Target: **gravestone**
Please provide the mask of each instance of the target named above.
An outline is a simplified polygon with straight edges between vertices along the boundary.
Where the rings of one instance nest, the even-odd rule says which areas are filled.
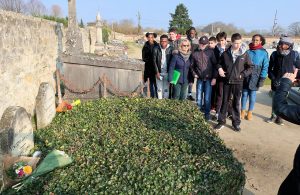
[[[43,128],[50,124],[55,116],[56,112],[55,103],[55,94],[54,90],[50,84],[44,82],[40,85],[38,94],[36,98],[36,105],[35,110],[36,108],[37,128],[39,129]]]
[[[68,27],[67,34],[66,49],[68,53],[73,54],[79,54],[83,53],[83,49],[82,36],[80,30],[78,26],[76,14],[76,0],[68,0]]]
[[[33,129],[31,121],[25,109],[21,107],[8,107],[4,112],[0,121],[0,156],[7,154],[13,156],[24,156],[29,155],[30,151],[34,146],[33,133]]]
[[[4,166],[3,168],[4,155],[15,156],[22,156],[29,155],[30,151],[34,146],[33,133],[33,129],[31,121],[28,114],[24,108],[20,107],[8,107],[4,112],[0,121],[0,187],[2,191],[5,185],[3,178],[4,178]]]

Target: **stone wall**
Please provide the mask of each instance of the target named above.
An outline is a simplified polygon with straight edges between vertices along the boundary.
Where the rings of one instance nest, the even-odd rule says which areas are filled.
[[[53,75],[56,66],[57,50],[57,37],[55,31],[56,22],[45,20],[11,12],[0,11],[0,82],[0,117],[1,117],[5,109],[10,106],[23,106],[29,113],[33,114],[35,105],[35,99],[38,93],[39,85],[43,82],[49,82],[54,88],[55,82]]]

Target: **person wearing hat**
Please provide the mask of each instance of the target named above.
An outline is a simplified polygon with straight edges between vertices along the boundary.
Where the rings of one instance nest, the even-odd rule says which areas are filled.
[[[142,58],[145,63],[144,76],[144,82],[150,81],[149,85],[150,87],[150,93],[152,98],[157,97],[157,93],[156,78],[154,66],[153,61],[153,49],[155,46],[159,46],[155,39],[157,36],[157,34],[155,33],[149,32],[145,34],[148,41],[144,44],[142,51]]]
[[[191,68],[193,76],[197,79],[196,90],[196,101],[199,108],[201,111],[202,105],[202,98],[204,93],[204,110],[205,118],[206,120],[210,120],[211,97],[211,94],[212,86],[215,85],[217,76],[218,76],[218,73],[216,69],[217,61],[214,54],[214,51],[208,47],[209,40],[207,36],[202,36],[199,40],[199,46],[194,52],[192,55],[192,68]]]
[[[272,94],[274,94],[280,84],[280,80],[282,76],[286,73],[293,73],[295,68],[300,68],[300,62],[299,53],[293,50],[293,40],[288,36],[285,35],[281,36],[276,50],[271,54],[270,59],[268,70],[268,77],[270,78],[271,82],[271,86]],[[279,125],[284,125],[283,122],[282,118],[274,113],[274,100],[272,106],[272,110],[271,117],[265,122],[272,123],[274,122]]]
[[[242,91],[244,78],[248,77],[252,72],[253,67],[252,62],[249,55],[246,51],[247,51],[247,46],[242,41],[242,36],[238,33],[234,33],[231,38],[231,45],[221,56],[217,67],[219,75],[224,78],[223,93],[223,97],[222,104],[219,116],[218,123],[214,128],[215,130],[219,130],[223,128],[226,123],[226,115],[228,108],[228,102],[232,97],[232,124],[233,130],[238,132],[241,131],[240,122],[241,124],[240,113],[240,102]]]

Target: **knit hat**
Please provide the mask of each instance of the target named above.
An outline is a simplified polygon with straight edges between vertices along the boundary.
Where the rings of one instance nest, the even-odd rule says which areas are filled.
[[[205,45],[209,43],[209,40],[207,36],[202,36],[201,38],[200,36],[199,43]]]
[[[279,42],[279,46],[281,44],[285,44],[291,46],[293,46],[294,43],[291,37],[284,35],[286,36],[281,36]]]

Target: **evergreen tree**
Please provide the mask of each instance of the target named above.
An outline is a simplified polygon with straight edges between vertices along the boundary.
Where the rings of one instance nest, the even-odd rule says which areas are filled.
[[[80,28],[84,28],[84,24],[82,18],[79,25]]]
[[[185,34],[187,29],[188,30],[191,27],[193,23],[191,19],[189,17],[188,10],[186,6],[184,4],[180,3],[179,6],[178,4],[175,10],[175,14],[171,13],[170,14],[172,18],[169,22],[170,29],[172,27],[176,27],[178,31],[178,33],[183,34]]]

